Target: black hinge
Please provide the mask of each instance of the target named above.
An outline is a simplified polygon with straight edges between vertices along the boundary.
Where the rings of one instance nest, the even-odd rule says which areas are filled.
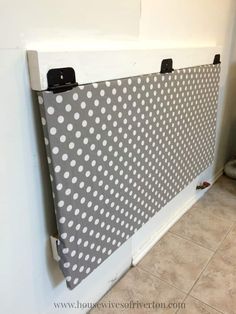
[[[67,68],[62,68],[50,69],[47,74],[48,88],[49,91],[53,91],[53,93],[57,93],[62,92],[69,90],[70,90],[74,87],[78,86],[78,84],[76,81],[75,73],[74,69],[70,67],[65,67]]]
[[[213,65],[220,64],[221,63],[220,58],[220,54],[217,54],[214,56]]]
[[[165,73],[172,73],[170,72],[174,71],[173,66],[173,60],[171,59],[163,59],[161,64],[161,68],[160,73],[164,74]]]

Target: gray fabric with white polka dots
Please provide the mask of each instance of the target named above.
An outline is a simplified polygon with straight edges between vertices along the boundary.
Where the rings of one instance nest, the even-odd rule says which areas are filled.
[[[205,65],[175,71],[169,74],[152,74],[79,86],[71,90],[58,94],[46,91],[38,93],[54,200],[59,238],[57,247],[60,258],[59,264],[69,288],[73,289],[101,263],[140,228],[198,175],[212,163],[214,155],[217,104],[220,72],[220,65]]]

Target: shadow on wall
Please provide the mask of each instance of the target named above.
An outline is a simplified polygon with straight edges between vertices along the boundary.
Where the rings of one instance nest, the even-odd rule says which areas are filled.
[[[229,158],[232,159],[230,158],[236,159],[236,139],[235,141],[236,137],[236,116],[235,116],[230,129],[230,134],[229,149],[230,153]],[[235,102],[235,110],[236,108],[236,100]]]
[[[228,159],[233,157],[236,158],[236,140],[235,142],[236,136],[236,63],[234,63],[230,66],[229,73],[229,78],[228,87],[227,98],[226,100],[228,104],[229,102],[229,114],[231,117],[231,122],[229,132],[228,145],[227,147]]]
[[[222,168],[224,164],[236,154],[235,135],[236,137],[236,63],[231,63],[229,66],[225,85],[220,87],[219,96],[219,104],[223,104],[222,118],[219,126],[220,130],[218,144],[216,154],[215,170],[218,171]]]
[[[51,185],[47,161],[46,152],[44,141],[43,131],[41,125],[41,119],[37,96],[36,92],[31,92],[32,97],[33,115],[35,128],[35,132],[37,140],[37,149],[40,162],[40,172],[42,185],[44,210],[44,216],[46,231],[48,238],[46,242],[44,257],[46,258],[46,265],[48,270],[48,274],[53,288],[64,280],[64,278],[60,270],[57,262],[53,259],[52,255],[50,239],[50,235],[56,235],[57,233],[56,219],[54,209]]]

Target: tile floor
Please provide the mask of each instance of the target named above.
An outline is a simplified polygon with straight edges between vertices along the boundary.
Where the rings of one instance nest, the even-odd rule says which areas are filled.
[[[185,304],[185,308],[159,308],[121,309],[108,309],[94,310],[90,313],[144,313],[213,314],[236,314],[236,181],[222,176],[198,203],[197,203],[186,213],[152,249],[136,267],[130,269],[99,302],[128,302],[132,301],[165,303],[167,307],[170,302],[173,307],[177,306],[181,302]]]

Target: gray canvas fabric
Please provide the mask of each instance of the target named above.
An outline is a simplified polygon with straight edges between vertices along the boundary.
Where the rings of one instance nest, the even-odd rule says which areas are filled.
[[[59,239],[58,243],[59,263],[69,288],[74,288],[100,264],[196,177],[212,163],[214,153],[217,105],[220,65],[205,65],[175,71],[170,74],[152,74],[79,86],[72,90],[57,94],[46,91],[37,93],[39,102],[53,192]]]

